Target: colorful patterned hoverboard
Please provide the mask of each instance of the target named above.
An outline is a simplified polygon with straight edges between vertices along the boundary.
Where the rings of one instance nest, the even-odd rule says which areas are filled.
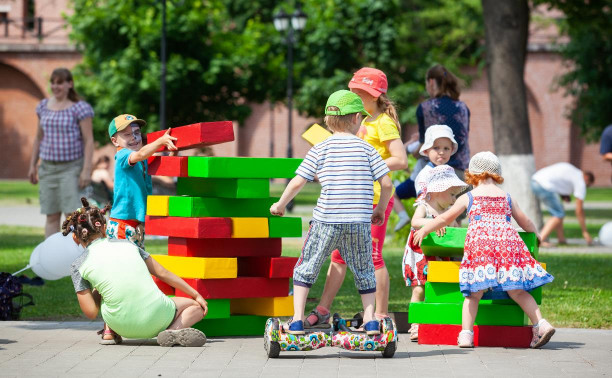
[[[381,320],[381,335],[369,336],[364,332],[358,332],[348,327],[358,328],[362,323],[362,319],[358,317],[351,319],[341,319],[338,314],[334,314],[332,326],[325,329],[317,328],[305,329],[306,333],[302,335],[294,335],[286,333],[283,329],[281,321],[277,318],[269,318],[266,323],[264,338],[264,347],[269,358],[277,358],[281,351],[308,351],[330,346],[356,351],[381,351],[384,358],[390,358],[394,356],[397,346],[398,339],[392,319],[388,317]]]

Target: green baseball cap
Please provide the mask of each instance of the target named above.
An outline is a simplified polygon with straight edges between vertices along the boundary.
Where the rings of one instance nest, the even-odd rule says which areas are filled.
[[[130,125],[130,124],[134,123],[138,124],[141,128],[147,125],[145,121],[134,116],[129,114],[123,114],[116,117],[110,122],[109,127],[109,136],[112,137],[115,133],[124,129]]]
[[[364,115],[371,116],[364,108],[361,98],[356,94],[347,90],[340,90],[331,94],[327,102],[325,110],[325,115],[345,115],[357,113],[360,113]]]

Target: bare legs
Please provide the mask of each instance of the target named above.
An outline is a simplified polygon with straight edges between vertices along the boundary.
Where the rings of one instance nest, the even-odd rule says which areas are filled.
[[[466,330],[473,331],[473,327],[478,310],[478,306],[479,302],[483,295],[483,291],[478,291],[480,292],[473,293],[468,297],[466,297],[463,304],[462,315],[462,330]]]
[[[540,233],[542,241],[546,241],[553,230],[558,230],[559,228],[563,229],[563,218],[551,217],[542,228],[541,233]],[[558,233],[559,241],[564,241],[564,236],[562,231],[560,235]]]
[[[533,325],[536,325],[542,318],[540,310],[533,297],[527,291],[518,289],[519,290],[511,290],[507,291],[508,295],[517,303],[530,319]],[[463,304],[462,319],[462,329],[472,331],[478,310],[478,305],[484,291],[478,291],[480,292],[473,293],[468,297],[466,297]]]
[[[204,314],[201,306],[194,300],[190,298],[176,297],[172,298],[176,306],[177,310],[174,320],[167,329],[174,330],[186,328],[190,327],[202,319]]]
[[[422,285],[418,285],[412,287],[411,303],[424,301],[424,286]]]
[[[375,313],[379,316],[387,316],[388,312],[389,296],[389,274],[385,265],[382,268],[375,270],[376,282],[376,309]]]
[[[293,320],[304,320],[304,313],[307,296],[310,289],[306,287],[294,285],[294,313]],[[364,322],[366,323],[375,318],[374,310],[376,299],[376,293],[369,293],[367,294],[361,294],[362,302],[364,310]],[[343,281],[344,275],[346,272],[346,265],[344,265],[342,279],[339,280],[340,285],[336,289],[333,296],[328,295],[329,300],[329,304],[326,305],[322,298],[320,305],[329,309],[334,297]],[[332,281],[327,279],[325,288],[328,289],[328,283]],[[343,264],[335,264],[339,266]]]
[[[47,238],[55,233],[59,232],[60,228],[61,212],[56,213],[52,214],[47,214],[46,218],[45,229],[45,238]]]

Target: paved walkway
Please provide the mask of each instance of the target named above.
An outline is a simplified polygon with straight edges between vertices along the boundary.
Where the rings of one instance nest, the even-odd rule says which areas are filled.
[[[612,374],[612,330],[559,329],[549,344],[541,350],[493,348],[462,349],[452,346],[426,346],[408,342],[405,334],[401,334],[397,352],[393,359],[383,359],[380,352],[350,352],[335,348],[325,348],[311,352],[282,353],[278,359],[266,359],[262,337],[210,339],[204,348],[164,348],[157,346],[153,340],[128,340],[118,346],[103,346],[98,344],[94,331],[101,328],[101,322],[0,322],[0,377],[179,377],[323,377],[446,377],[450,376],[481,377],[497,376],[544,377],[592,377]]]

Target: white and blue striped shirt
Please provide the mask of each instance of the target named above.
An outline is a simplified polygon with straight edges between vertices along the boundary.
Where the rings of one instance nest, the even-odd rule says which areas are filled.
[[[321,193],[313,212],[313,219],[325,223],[370,223],[373,209],[373,183],[389,172],[388,167],[374,147],[354,135],[335,134],[322,142],[312,147],[295,173],[309,181],[313,181],[316,174],[321,185]]]

